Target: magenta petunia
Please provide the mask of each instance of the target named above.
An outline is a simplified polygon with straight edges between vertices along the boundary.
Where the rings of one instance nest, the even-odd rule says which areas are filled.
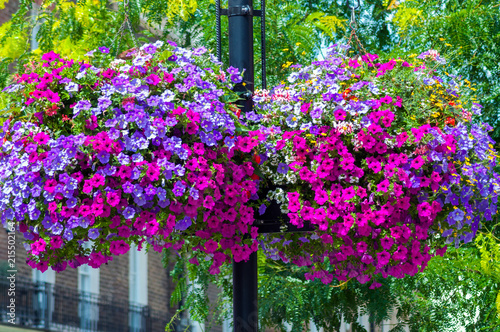
[[[337,109],[334,113],[335,118],[337,121],[341,121],[345,120],[345,118],[347,113],[342,109]]]
[[[415,169],[419,169],[425,164],[425,160],[421,157],[423,156],[419,156],[412,160],[412,161],[410,166]]]

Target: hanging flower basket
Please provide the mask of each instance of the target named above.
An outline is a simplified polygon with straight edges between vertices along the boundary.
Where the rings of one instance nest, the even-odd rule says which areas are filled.
[[[253,209],[246,204],[258,190],[249,153],[258,142],[237,134],[239,109],[230,104],[240,98],[230,90],[233,84],[243,80],[237,69],[222,70],[213,56],[208,56],[204,47],[186,51],[172,43],[157,42],[132,51],[128,57],[131,61],[117,60],[110,62],[107,47],[88,53],[92,63],[61,59],[56,53],[42,55],[42,62],[29,63],[25,73],[15,78],[15,83],[5,89],[11,101],[13,116],[4,123],[0,159],[0,171],[2,224],[16,222],[24,235],[29,256],[28,264],[44,272],[51,265],[57,272],[86,263],[95,268],[117,256],[126,253],[132,242],[149,246],[157,251],[167,248],[187,251],[198,250],[212,257],[212,273],[233,256],[236,261],[248,258],[250,253],[257,250],[257,228],[253,227]],[[87,241],[93,241],[91,249],[82,245]]]
[[[29,265],[43,271],[50,266],[57,271],[87,263],[94,268],[129,250],[131,242],[160,251],[166,248],[192,253],[191,263],[197,264],[199,256],[212,260],[211,273],[217,273],[224,262],[246,260],[261,245],[269,257],[312,268],[307,278],[320,278],[325,283],[354,277],[365,283],[377,274],[400,277],[418,272],[434,254],[444,254],[446,245],[472,241],[483,219],[490,219],[496,210],[499,175],[493,171],[497,158],[487,133],[491,128],[477,120],[481,105],[462,99],[463,82],[450,75],[441,77],[437,69],[443,60],[432,50],[415,58],[379,62],[376,55],[347,58],[343,49],[333,48],[326,59],[304,67],[297,66],[284,85],[255,94],[256,111],[242,116],[234,103],[239,97],[230,89],[243,78],[234,67],[223,71],[216,60],[202,48],[188,50],[159,42],[131,51],[126,60],[111,60],[105,47],[90,53],[88,62],[66,60],[53,53],[45,54],[40,62],[32,62],[6,90],[13,116],[2,127],[0,151],[0,208],[3,226],[16,224],[25,237]],[[283,224],[305,232],[259,235],[253,219],[281,220]],[[335,268],[327,271],[327,261]]]
[[[407,60],[395,59],[379,63],[378,56],[369,54],[359,58],[346,58],[344,49],[332,47],[326,59],[307,66],[296,66],[287,83],[268,91],[257,92],[254,98],[258,110],[248,116],[265,136],[258,148],[260,168],[269,186],[286,185],[286,189],[269,190],[265,203],[278,202],[292,224],[300,228],[307,221],[317,228],[315,232],[269,235],[263,245],[269,257],[313,268],[308,278],[319,278],[327,284],[335,277],[341,280],[354,277],[365,284],[374,274],[391,275],[397,277],[414,274],[423,269],[434,254],[444,254],[447,244],[457,245],[472,241],[483,219],[490,220],[495,213],[500,180],[494,170],[497,156],[493,148],[493,140],[486,134],[491,128],[477,119],[481,109],[480,104],[462,99],[466,84],[454,75],[441,75],[438,70],[445,61],[433,50]],[[326,262],[335,268],[333,274],[327,271]]]

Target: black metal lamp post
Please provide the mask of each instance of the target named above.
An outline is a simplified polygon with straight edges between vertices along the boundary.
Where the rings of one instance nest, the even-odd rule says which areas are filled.
[[[234,90],[241,93],[245,99],[239,102],[243,113],[250,112],[253,107],[252,96],[254,89],[254,66],[253,43],[253,18],[257,13],[253,9],[253,0],[229,0],[227,9],[220,9],[220,0],[217,0],[216,4],[217,18],[217,54],[220,60],[221,56],[220,29],[220,15],[228,15],[229,49],[229,65],[239,69],[241,72],[244,68],[243,83],[237,84]],[[233,313],[234,331],[256,332],[258,330],[257,279],[257,253],[252,253],[248,261],[237,262],[233,262]],[[262,27],[264,27],[264,22],[262,19]]]
[[[266,89],[265,50],[265,0],[260,0],[261,10],[253,10],[253,0],[229,0],[227,9],[220,9],[220,0],[216,0],[216,19],[217,53],[219,61],[221,60],[221,29],[220,18],[222,14],[228,16],[229,48],[229,65],[239,69],[240,71],[244,69],[243,82],[235,86],[234,90],[241,93],[243,99],[239,103],[243,113],[252,111],[253,107],[252,97],[254,90],[254,59],[253,36],[253,16],[261,16],[261,40],[262,88]],[[258,332],[258,306],[257,253],[252,253],[248,261],[233,262],[233,323],[235,332]],[[287,221],[287,216],[280,216],[279,208],[275,206],[258,219],[264,219],[254,226],[259,227],[259,233],[269,233],[280,232],[281,223],[277,221],[278,217]],[[288,225],[287,232],[298,232],[312,230],[308,223],[304,228],[298,229],[292,225]]]
[[[229,0],[228,9],[222,14],[227,14],[228,18],[229,42],[229,65],[241,70],[245,69],[243,77],[243,84],[236,85],[235,91],[242,92],[245,99],[239,103],[244,113],[251,111],[253,107],[252,96],[254,89],[254,67],[253,44],[253,19],[254,13],[252,0]],[[237,262],[233,262],[233,317],[234,331],[256,332],[258,329],[258,314],[257,295],[258,291],[257,280],[257,253],[252,253],[248,261]]]

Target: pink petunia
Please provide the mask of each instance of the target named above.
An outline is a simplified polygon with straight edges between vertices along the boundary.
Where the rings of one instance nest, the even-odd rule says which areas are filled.
[[[329,201],[328,193],[325,191],[320,189],[315,192],[315,198],[314,200],[320,205],[322,205]]]
[[[114,255],[122,255],[126,253],[130,250],[130,245],[124,241],[123,240],[119,240],[117,241],[112,241],[110,245],[110,252]]]
[[[50,247],[53,249],[58,249],[62,247],[63,243],[62,237],[60,236],[54,236],[50,241]]]
[[[47,144],[50,139],[49,135],[43,132],[36,134],[33,139],[34,141],[40,145],[44,145]]]
[[[306,104],[302,104],[301,107],[301,112],[303,113],[307,113],[311,105],[310,103],[304,103]]]
[[[188,110],[186,114],[189,120],[193,121],[191,122],[199,123],[201,119],[200,114],[192,110]]]
[[[424,202],[418,205],[417,204],[418,215],[421,217],[428,217],[430,216],[432,211],[431,206],[428,202]]]
[[[438,172],[433,171],[435,172],[432,172],[431,176],[431,180],[436,183],[439,183],[441,181],[441,177]]]
[[[390,260],[391,256],[387,251],[384,251],[377,253],[377,267],[382,267],[388,264]]]
[[[160,78],[155,74],[150,74],[147,78],[146,76],[145,82],[151,85],[157,86],[160,81]]]
[[[108,192],[107,195],[107,200],[108,204],[114,207],[116,207],[120,202],[121,198],[121,194],[118,190],[118,192]]]
[[[212,196],[206,196],[203,203],[203,207],[209,210],[212,210],[215,205],[215,203]]]
[[[377,191],[382,192],[387,192],[388,189],[390,185],[390,183],[388,179],[385,179],[377,185]]]
[[[54,51],[51,51],[42,55],[42,61],[47,61],[48,63],[52,63],[52,62],[60,59],[60,55],[55,53]]]
[[[169,73],[164,73],[164,75],[163,80],[167,82],[167,83],[171,83],[174,79],[174,78],[173,74]]]
[[[345,120],[346,116],[347,113],[342,109],[337,109],[334,113],[335,118],[337,121],[341,121]]]
[[[215,252],[218,248],[219,244],[215,241],[211,239],[207,241],[206,241],[204,245],[205,251],[205,252],[210,254]]]
[[[193,148],[194,153],[195,153],[201,156],[202,154],[203,156],[205,152],[204,145],[203,143],[199,143],[195,142]]]
[[[194,122],[189,122],[186,127],[186,133],[190,134],[188,135],[193,135],[197,133],[199,128]]]
[[[401,107],[402,105],[402,98],[400,96],[396,96],[396,102],[393,103],[394,106]]]
[[[408,135],[407,132],[402,132],[402,133],[396,136],[397,146],[397,147],[401,147],[407,140],[408,139]]]
[[[390,104],[393,100],[391,96],[387,95],[386,96],[381,98],[380,101],[382,103]]]
[[[359,67],[361,66],[357,60],[355,59],[350,59],[348,63],[350,67],[355,68]]]
[[[421,157],[423,156],[418,156],[418,157],[414,159],[411,163],[411,168],[418,169],[419,169],[425,164],[425,160]]]

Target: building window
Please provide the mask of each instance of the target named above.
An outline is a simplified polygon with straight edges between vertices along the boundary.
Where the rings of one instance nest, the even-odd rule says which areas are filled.
[[[138,251],[136,246],[133,245],[129,253],[129,320],[130,332],[142,332],[146,331],[146,323],[145,319],[148,303],[148,257],[145,249]]]
[[[94,269],[87,265],[83,265],[78,268],[78,282],[79,304],[79,309],[78,307],[80,322],[80,328],[83,330],[89,330],[93,331],[97,329],[99,317],[99,304],[100,282],[100,274],[99,269]],[[87,243],[83,246],[90,249],[91,244]]]
[[[54,311],[54,298],[53,287],[55,283],[55,270],[49,269],[43,273],[37,270],[33,270],[32,277],[34,284],[33,306],[34,312],[34,326],[37,327],[46,328],[50,327],[52,320],[52,315]]]

